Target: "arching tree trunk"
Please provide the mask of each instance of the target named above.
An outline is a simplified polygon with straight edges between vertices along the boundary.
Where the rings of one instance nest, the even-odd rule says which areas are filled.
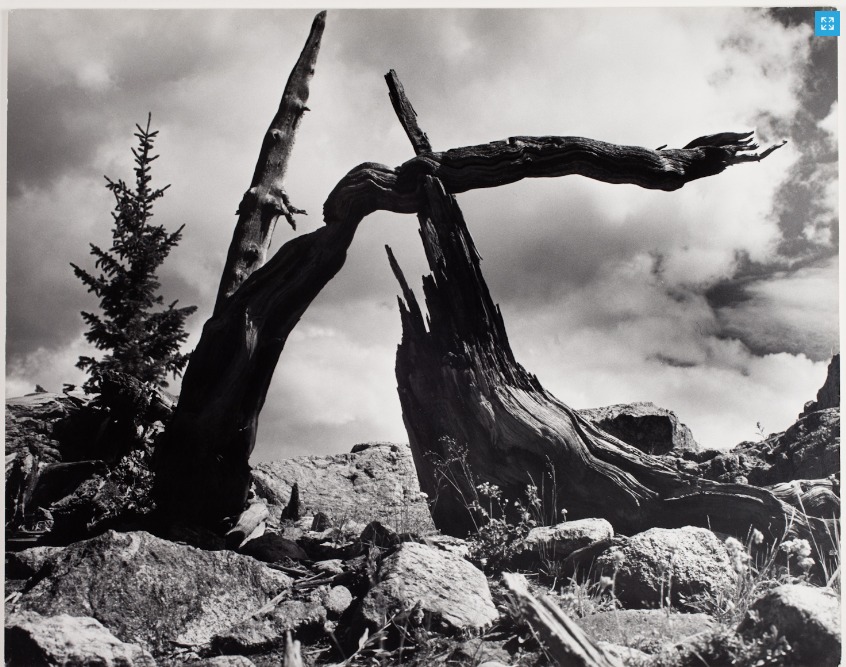
[[[514,182],[523,178],[577,174],[612,183],[633,183],[650,189],[674,190],[693,180],[719,173],[732,164],[763,159],[778,145],[757,154],[749,133],[725,133],[696,139],[683,149],[651,150],[576,137],[523,137],[436,153],[416,126],[403,121],[419,155],[395,169],[368,162],[353,169],[335,186],[324,206],[325,227],[287,242],[264,264],[275,220],[280,214],[291,220],[294,212],[282,184],[297,125],[303,113],[325,18],[320,14],[289,80],[279,110],[265,138],[254,177],[244,197],[213,316],[207,322],[185,374],[179,404],[156,452],[156,498],[161,519],[218,526],[223,518],[243,511],[250,482],[249,460],[269,383],[288,336],[316,295],[343,266],[347,250],[363,217],[376,210],[421,214],[424,241],[436,278],[427,280],[426,295],[433,326],[427,333],[419,310],[406,286],[405,332],[398,365],[404,413],[426,490],[430,490],[431,469],[422,451],[437,451],[442,434],[471,446],[470,460],[481,476],[512,486],[525,484],[527,471],[539,478],[549,457],[573,491],[563,504],[574,514],[597,514],[594,505],[608,506],[615,522],[666,524],[715,520],[725,497],[736,499],[740,519],[778,531],[784,522],[783,508],[772,495],[749,488],[702,483],[683,477],[591,427],[550,395],[513,358],[498,309],[494,308],[478,266],[478,259],[452,194]],[[393,100],[401,117],[413,118],[413,111],[393,76]],[[454,533],[463,528],[447,509],[437,509],[437,519]]]

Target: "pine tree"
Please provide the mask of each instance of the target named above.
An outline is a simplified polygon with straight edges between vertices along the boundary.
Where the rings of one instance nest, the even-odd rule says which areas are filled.
[[[84,387],[88,390],[96,389],[99,377],[106,371],[125,373],[141,380],[167,386],[165,378],[169,373],[180,374],[187,363],[189,355],[178,352],[188,335],[184,328],[186,318],[196,310],[195,306],[176,308],[176,300],[163,309],[163,297],[157,293],[161,286],[155,273],[173,248],[180,242],[184,225],[171,234],[164,227],[151,224],[153,204],[169,187],[150,189],[150,165],[159,156],[151,154],[158,131],[150,132],[151,114],[145,128],[137,125],[138,148],[133,150],[136,182],[133,190],[122,180],[113,181],[106,176],[107,187],[115,197],[113,240],[111,248],[106,251],[91,243],[91,254],[96,257],[95,266],[101,273],[95,275],[73,264],[74,273],[100,300],[102,316],[82,311],[82,316],[89,328],[84,337],[98,349],[109,351],[102,359],[81,356],[76,366],[88,371],[91,376]]]

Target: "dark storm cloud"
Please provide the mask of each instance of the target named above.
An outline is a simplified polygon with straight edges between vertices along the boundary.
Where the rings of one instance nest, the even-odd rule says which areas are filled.
[[[102,172],[102,165],[91,164],[101,146],[122,136],[150,110],[158,118],[170,118],[178,108],[180,90],[190,86],[194,78],[217,70],[223,72],[233,65],[233,51],[259,23],[290,22],[292,13],[266,12],[262,18],[253,12],[222,11],[112,11],[78,10],[64,11],[24,10],[11,13],[9,31],[9,131],[8,152],[11,197],[19,194],[22,187],[43,186],[68,170],[87,175]],[[111,111],[107,118],[99,111],[106,105]]]

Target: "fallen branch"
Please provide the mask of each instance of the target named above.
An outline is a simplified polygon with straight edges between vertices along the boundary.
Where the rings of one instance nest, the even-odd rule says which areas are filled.
[[[548,595],[538,599],[529,592],[525,578],[521,575],[510,573],[504,573],[503,578],[524,619],[540,637],[548,654],[555,664],[570,667],[623,667],[622,663],[593,642],[576,623],[569,618]]]

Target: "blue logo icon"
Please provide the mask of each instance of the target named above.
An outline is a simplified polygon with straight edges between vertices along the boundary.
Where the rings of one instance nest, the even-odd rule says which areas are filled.
[[[815,36],[840,36],[840,11],[815,11]]]

